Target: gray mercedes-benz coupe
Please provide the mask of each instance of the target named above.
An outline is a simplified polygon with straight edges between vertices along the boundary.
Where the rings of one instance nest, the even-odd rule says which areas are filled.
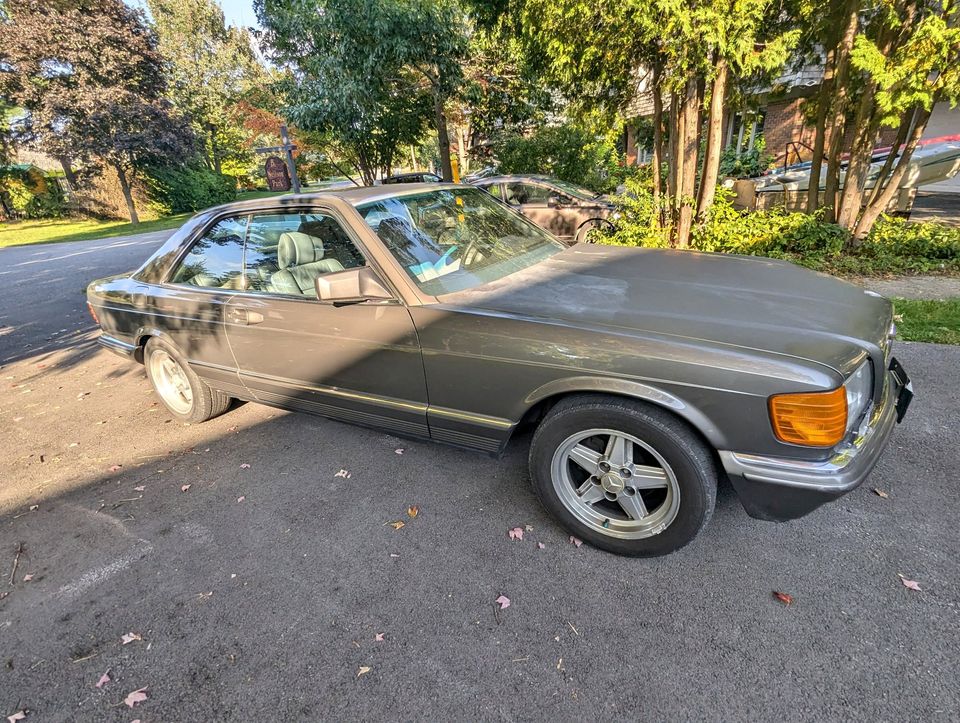
[[[485,192],[470,186],[413,184],[264,199],[212,208],[191,219],[135,272],[90,283],[87,303],[102,329],[101,345],[145,365],[148,379],[173,416],[198,423],[225,412],[235,397],[498,454],[520,426],[535,426],[529,456],[531,481],[542,503],[570,533],[612,552],[633,555],[666,554],[691,541],[712,515],[719,476],[728,476],[750,516],[774,520],[794,519],[853,489],[869,474],[912,396],[909,379],[891,354],[892,308],[888,301],[848,283],[780,261],[759,258],[581,244],[568,247]]]

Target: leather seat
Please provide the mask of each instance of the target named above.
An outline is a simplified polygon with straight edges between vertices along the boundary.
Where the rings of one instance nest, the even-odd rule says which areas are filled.
[[[300,232],[285,232],[280,237],[278,245],[278,262],[279,270],[272,274],[267,283],[267,292],[309,296],[316,297],[315,280],[320,275],[344,270],[343,265],[335,259],[324,257],[324,245],[322,239]]]

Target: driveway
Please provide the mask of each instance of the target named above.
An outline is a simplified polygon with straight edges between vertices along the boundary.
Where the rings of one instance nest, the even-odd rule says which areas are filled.
[[[722,485],[713,522],[693,544],[668,558],[628,560],[572,544],[539,507],[526,478],[526,437],[515,441],[501,460],[247,403],[204,425],[174,422],[157,402],[140,368],[95,348],[81,290],[88,278],[129,269],[159,243],[156,239],[113,240],[0,251],[0,596],[0,715],[29,709],[29,720],[546,720],[603,719],[626,720],[955,720],[960,709],[960,497],[957,493],[960,348],[903,343],[896,352],[915,379],[917,400],[870,481],[840,501],[791,524],[764,523],[747,518],[728,485]],[[142,688],[147,698],[132,711],[123,700]],[[509,528],[530,525],[522,542],[508,539]],[[793,596],[789,607],[774,599],[773,590]],[[920,592],[906,588],[898,574],[919,582]],[[510,597],[510,608],[496,610],[498,595]]]

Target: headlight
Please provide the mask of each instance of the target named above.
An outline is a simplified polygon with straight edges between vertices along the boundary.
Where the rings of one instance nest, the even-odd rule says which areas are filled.
[[[850,430],[862,415],[872,396],[873,384],[871,364],[868,360],[863,362],[844,384],[847,406],[847,430]]]

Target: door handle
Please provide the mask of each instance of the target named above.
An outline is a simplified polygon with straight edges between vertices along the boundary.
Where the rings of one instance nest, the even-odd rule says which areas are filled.
[[[234,324],[247,325],[260,324],[264,319],[263,315],[257,312],[247,310],[247,309],[233,307],[228,309],[226,313],[227,321]]]

